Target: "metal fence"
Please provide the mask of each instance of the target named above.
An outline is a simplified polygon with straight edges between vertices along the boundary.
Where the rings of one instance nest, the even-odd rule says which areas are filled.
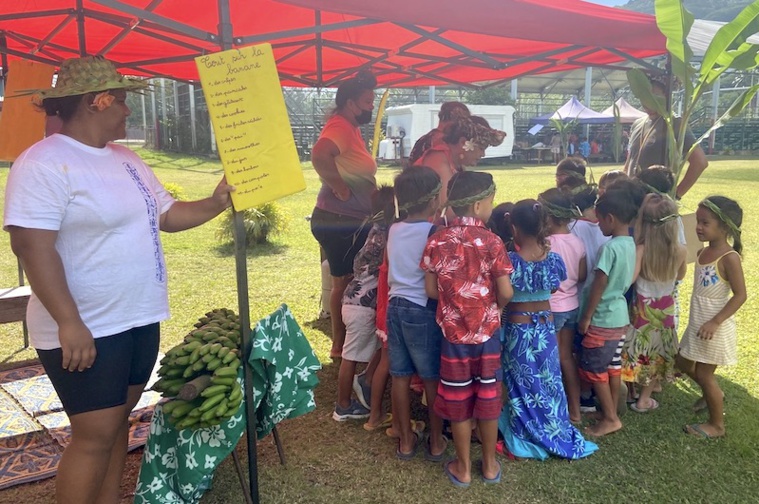
[[[154,79],[151,91],[144,95],[129,94],[129,103],[132,112],[128,124],[128,141],[143,141],[147,147],[160,150],[203,155],[216,155],[212,128],[202,89],[188,84],[162,79]],[[334,89],[282,88],[296,146],[302,160],[310,159],[311,150],[334,104]],[[708,153],[759,151],[759,99],[741,115],[716,132],[713,150],[704,145]],[[532,144],[543,138],[527,136],[531,118],[555,110],[569,99],[571,95],[521,95],[516,103],[515,126],[515,138]],[[413,88],[409,89],[391,89],[387,107],[418,103],[441,102],[451,100],[466,101],[466,89]],[[702,109],[694,117],[693,132],[705,131],[713,119],[713,113],[708,104],[703,104]],[[591,108],[602,111],[617,97],[598,96],[592,100]],[[589,132],[592,137],[599,132],[604,135],[603,127],[592,127]],[[634,105],[638,102],[626,92],[621,94]],[[371,133],[371,126],[367,126],[364,132],[367,139]],[[584,134],[586,130],[578,128],[578,134]],[[728,107],[720,104],[720,109]]]

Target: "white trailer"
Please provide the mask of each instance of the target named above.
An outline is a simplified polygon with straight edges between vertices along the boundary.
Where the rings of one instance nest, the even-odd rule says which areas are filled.
[[[404,158],[408,157],[415,142],[422,136],[437,126],[438,122],[438,114],[442,104],[414,104],[385,109],[385,114],[387,118],[386,138],[379,143],[378,158],[385,160],[396,160],[400,158],[400,149],[402,144]],[[467,105],[472,114],[485,118],[492,128],[505,131],[507,135],[504,141],[500,146],[487,148],[484,158],[508,157],[512,155],[514,139],[514,129],[513,116],[515,112],[514,107],[508,106],[480,105]]]

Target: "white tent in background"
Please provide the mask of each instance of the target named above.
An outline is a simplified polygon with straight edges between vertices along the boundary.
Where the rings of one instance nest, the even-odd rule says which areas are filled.
[[[563,122],[575,121],[579,124],[593,124],[610,123],[614,122],[614,116],[606,114],[599,113],[583,105],[577,98],[573,96],[565,104],[552,114],[538,117],[530,119],[533,122],[539,124],[549,124],[551,119],[559,120]]]
[[[619,110],[620,122],[624,124],[629,124],[634,122],[639,118],[648,115],[643,111],[637,109],[628,103],[624,98],[620,97],[615,103]],[[602,114],[608,116],[614,116],[614,104],[603,111]]]

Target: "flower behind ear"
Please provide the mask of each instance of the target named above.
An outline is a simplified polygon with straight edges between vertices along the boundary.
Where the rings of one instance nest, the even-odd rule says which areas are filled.
[[[111,95],[107,90],[96,95],[93,101],[92,105],[97,108],[98,111],[103,111],[111,106],[114,100],[115,100],[115,96]]]

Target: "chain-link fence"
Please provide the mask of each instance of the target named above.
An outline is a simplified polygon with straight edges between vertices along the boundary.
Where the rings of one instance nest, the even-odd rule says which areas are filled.
[[[160,150],[205,155],[215,155],[214,139],[206,104],[201,87],[163,79],[154,79],[152,89],[144,95],[130,94],[128,103],[132,111],[128,124],[128,140],[143,141],[147,147]],[[296,146],[302,160],[310,159],[311,149],[334,105],[334,89],[282,88]],[[755,98],[755,102],[740,116],[716,132],[713,152],[759,151],[759,99]],[[515,104],[515,139],[532,144],[543,138],[527,135],[531,118],[554,111],[572,96],[555,94],[542,96],[521,94]],[[423,88],[392,89],[389,94],[387,107],[419,103],[439,102],[454,100],[466,102],[469,90],[461,88]],[[704,99],[691,121],[695,132],[707,130],[714,114],[710,99]],[[635,106],[639,103],[627,90],[615,96],[594,96],[590,105],[594,110],[603,110],[621,95]],[[718,114],[723,113],[739,93],[733,90],[720,93]],[[596,126],[589,131],[590,136],[608,136],[604,126]],[[363,136],[369,140],[372,131],[372,125],[367,125]],[[584,128],[577,126],[576,135],[585,134]]]

